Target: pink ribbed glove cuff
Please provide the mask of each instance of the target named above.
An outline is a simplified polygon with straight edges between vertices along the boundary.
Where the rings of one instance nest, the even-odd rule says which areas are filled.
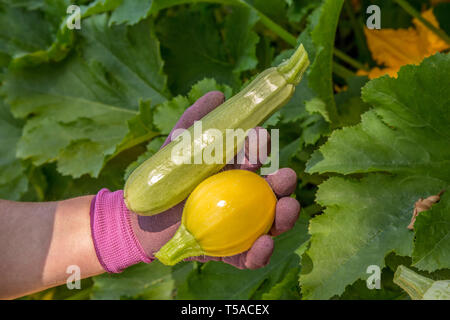
[[[106,271],[112,273],[118,273],[130,266],[140,262],[150,263],[153,260],[145,254],[132,229],[130,219],[130,212],[124,203],[122,190],[111,192],[107,189],[101,189],[92,201],[90,210],[91,226],[91,231],[97,256],[101,264]]]

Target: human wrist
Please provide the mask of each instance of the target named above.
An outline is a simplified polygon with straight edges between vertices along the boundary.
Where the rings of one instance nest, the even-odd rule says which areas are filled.
[[[97,257],[101,265],[107,272],[114,273],[118,273],[130,266],[140,262],[150,263],[153,259],[146,254],[132,228],[131,217],[133,213],[128,210],[123,200],[123,190],[111,192],[107,189],[101,189],[92,200],[90,210],[91,232]]]

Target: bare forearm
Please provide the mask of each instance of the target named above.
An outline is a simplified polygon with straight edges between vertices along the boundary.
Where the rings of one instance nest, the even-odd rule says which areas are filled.
[[[97,259],[91,235],[89,213],[92,196],[87,196],[58,202],[38,203],[24,203],[0,200],[0,298],[15,298],[50,287],[65,283],[69,275],[66,271],[68,266],[75,265],[80,268],[82,278],[84,278],[105,272]]]

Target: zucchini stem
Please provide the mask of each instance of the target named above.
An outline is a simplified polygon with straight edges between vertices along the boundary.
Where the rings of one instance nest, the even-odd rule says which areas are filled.
[[[295,85],[299,83],[305,71],[309,65],[309,59],[307,53],[302,44],[300,44],[290,58],[282,62],[277,68],[277,69],[285,78],[288,83]]]
[[[424,295],[429,288],[433,285],[434,281],[422,276],[402,265],[400,265],[395,272],[393,281],[409,294],[412,300],[422,300]]]
[[[179,228],[176,232],[172,239],[165,244],[154,256],[161,262],[166,265],[174,265],[179,262],[186,258],[194,256],[206,255],[200,246],[197,241],[194,237],[186,228],[182,223]]]

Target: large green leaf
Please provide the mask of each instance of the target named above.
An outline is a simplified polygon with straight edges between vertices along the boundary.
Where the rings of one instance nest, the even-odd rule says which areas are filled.
[[[5,1],[0,12],[0,26],[2,27],[0,33],[0,52],[5,53],[11,56],[11,64],[16,66],[35,65],[51,61],[60,61],[66,57],[76,42],[75,40],[79,30],[70,30],[67,26],[68,19],[67,8],[72,3],[68,0],[32,0],[28,1]],[[92,15],[111,11],[117,8],[121,4],[122,0],[95,0],[88,4],[80,6],[80,18],[86,18]],[[84,19],[80,23],[81,30],[85,23]],[[139,21],[146,17],[143,15]]]
[[[12,59],[15,59],[30,52],[40,51],[46,49],[52,42],[52,35],[51,31],[52,27],[50,23],[46,21],[43,13],[39,11],[27,11],[22,8],[18,8],[2,5],[0,5],[0,52],[7,55]]]
[[[164,60],[166,61],[165,68],[169,78],[169,85],[175,94],[185,94],[194,83],[206,77],[213,77],[220,83],[226,84],[236,89],[240,86],[239,76],[241,72],[252,68],[256,65],[256,43],[259,37],[251,30],[257,19],[255,15],[250,9],[241,7],[233,7],[231,12],[226,18],[223,30],[224,39],[222,40],[221,27],[214,17],[212,9],[208,5],[178,10],[174,16],[163,16],[157,23],[157,29],[161,41]]]
[[[450,269],[450,195],[448,191],[441,197],[441,201],[433,206],[430,211],[423,212],[418,216],[414,225],[415,237],[414,250],[412,255],[413,259],[413,265],[421,270],[432,271],[439,269],[446,268]]]
[[[43,1],[29,1],[1,5],[0,22],[1,31],[0,32],[0,52],[6,52],[11,58],[10,64],[14,66],[34,65],[50,61],[60,61],[68,54],[75,38],[75,32],[68,29],[66,23],[68,16],[66,12],[67,8],[70,4],[70,0],[47,0]]]
[[[92,299],[142,299],[164,299],[166,300],[173,299],[177,279],[182,278],[192,269],[192,263],[185,263],[172,267],[165,266],[157,261],[147,264],[143,263],[130,267],[120,274],[104,274],[94,278],[94,286],[92,292]]]
[[[307,254],[312,260],[313,268],[310,273],[301,275],[300,280],[303,296],[308,299],[326,299],[342,293],[347,285],[351,284],[358,279],[366,279],[369,275],[365,272],[370,265],[384,266],[384,258],[387,253],[394,251],[401,255],[411,255],[413,234],[406,228],[410,221],[415,199],[427,189],[434,186],[436,182],[433,178],[428,181],[404,178],[394,178],[380,174],[375,174],[360,180],[353,180],[335,177],[328,180],[320,185],[316,201],[323,206],[327,207],[323,214],[311,220],[309,231],[311,235],[311,247],[307,250]]]
[[[70,176],[60,174],[57,170],[56,164],[43,165],[41,170],[46,182],[44,186],[45,200],[52,201],[56,201],[64,199],[72,198],[89,194],[94,196],[101,188],[106,188],[112,191],[121,190],[125,183],[124,176],[124,172],[132,160],[137,158],[141,153],[145,152],[144,146],[140,145],[122,152],[106,163],[99,175],[95,178],[88,175],[84,175],[79,178],[74,178]]]
[[[16,147],[21,135],[22,123],[14,119],[11,114],[8,106],[0,98],[0,198],[12,200],[18,200],[23,193],[27,190],[28,184],[28,180],[25,174],[26,165],[21,160],[16,158]]]
[[[132,106],[122,97],[118,97],[111,87],[105,86],[107,82],[105,78],[99,80],[99,75],[104,74],[105,70],[98,64],[88,65],[79,58],[74,56],[70,60],[55,68],[45,66],[34,69],[30,69],[10,74],[5,84],[4,90],[16,116],[21,117],[34,116],[27,121],[18,148],[18,157],[31,159],[36,166],[49,162],[58,161],[58,170],[64,174],[68,174],[78,177],[87,172],[96,177],[102,167],[104,157],[114,151],[115,145],[121,141],[127,132],[126,121],[134,115],[135,111],[122,108],[120,106]],[[45,140],[45,148],[40,144]]]
[[[298,282],[299,267],[293,268],[285,273],[285,278],[274,286],[267,292],[262,295],[263,300],[300,300],[300,292]]]
[[[113,24],[117,24],[126,23],[130,25],[136,24],[141,20],[146,18],[150,13],[152,8],[153,0],[122,0],[120,5],[114,10],[111,16],[110,23]]]
[[[320,185],[316,200],[327,209],[324,214],[313,219],[310,226],[311,246],[307,253],[314,265],[312,271],[300,277],[303,293],[306,298],[329,298],[344,291],[345,287],[358,279],[364,279],[366,268],[373,263],[383,268],[385,255],[392,251],[405,256],[412,255],[413,233],[406,228],[411,218],[415,202],[448,187],[450,183],[450,151],[448,147],[450,140],[450,100],[448,95],[450,64],[450,55],[439,54],[427,59],[419,66],[407,66],[402,68],[397,79],[385,77],[369,81],[363,90],[363,100],[375,108],[363,114],[361,124],[334,131],[327,143],[314,154],[307,166],[307,171],[311,173],[333,172],[343,174],[370,173],[360,180],[335,177]],[[448,267],[448,256],[443,253],[446,248],[445,240],[448,235],[448,225],[439,215],[449,216],[445,197],[431,216],[436,216],[433,224],[426,227],[419,223],[422,234],[433,233],[434,237],[421,237],[418,249],[422,256],[428,255],[421,266],[429,271]]]
[[[119,6],[120,6],[123,0],[95,0],[86,5],[84,5],[80,7],[81,11],[81,17],[84,18],[88,17],[95,14],[98,14],[114,10],[115,9]]]
[[[160,133],[154,124],[153,115],[154,110],[151,106],[149,101],[140,101],[139,106],[139,113],[130,119],[128,121],[128,133],[120,144],[116,147],[116,151],[109,157],[108,161],[113,158],[117,156],[124,151],[134,147],[140,144],[150,140],[161,134]]]
[[[15,117],[28,118],[18,149],[18,156],[31,159],[35,165],[57,161],[60,173],[77,177],[85,174],[98,175],[107,157],[114,153],[128,132],[127,121],[137,114],[139,99],[151,100],[155,103],[165,102],[165,76],[161,73],[162,61],[159,56],[158,40],[151,33],[150,25],[146,20],[132,27],[119,26],[111,28],[107,28],[107,16],[97,15],[84,20],[82,34],[86,43],[81,57],[75,53],[59,64],[46,65],[9,72],[2,90],[11,106]],[[44,140],[46,148],[41,148]]]
[[[106,68],[109,72],[113,72],[119,88],[122,88],[123,93],[128,95],[129,100],[140,98],[147,100],[151,100],[152,104],[158,104],[165,101],[169,95],[166,89],[166,77],[163,73],[162,69],[163,63],[160,53],[159,42],[154,33],[154,26],[147,20],[142,22],[132,27],[118,26],[108,27],[108,20],[107,15],[100,15],[85,20],[83,26],[82,35],[85,40],[83,55],[86,60],[91,60],[100,61]]]
[[[446,181],[450,181],[450,149],[448,148],[450,123],[449,98],[446,89],[450,83],[447,75],[450,70],[450,59],[448,55],[439,54],[423,61],[420,67],[407,66],[402,68],[398,79],[385,77],[371,81],[363,88],[363,99],[374,106],[374,110],[368,112],[363,115],[362,124],[357,126],[335,131],[327,143],[317,151],[308,166],[310,172],[335,172],[343,174],[362,172],[387,171],[395,173],[401,173],[429,175]]]

